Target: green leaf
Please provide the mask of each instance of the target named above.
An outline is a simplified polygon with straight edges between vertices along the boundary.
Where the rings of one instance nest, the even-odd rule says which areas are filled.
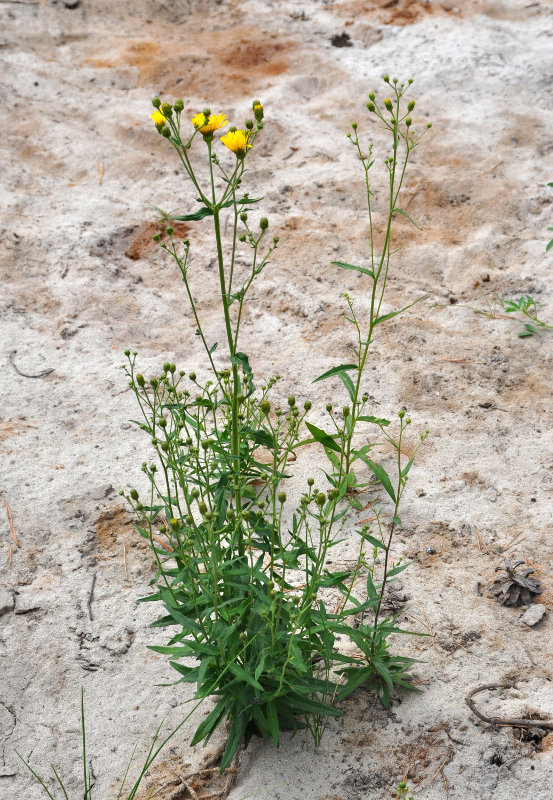
[[[406,212],[399,208],[394,208],[394,212],[400,213],[402,215],[410,221],[418,230],[422,231],[423,229],[418,226],[413,220]]]
[[[248,719],[244,711],[239,711],[232,721],[231,727],[229,733],[229,737],[223,755],[220,769],[222,773],[231,762],[241,742],[247,726]]]
[[[387,573],[387,577],[390,577],[400,573],[408,567],[409,567],[412,562],[408,562],[397,567],[395,567],[388,572]]]
[[[396,502],[396,496],[389,477],[387,473],[381,465],[377,464],[369,459],[365,459],[367,464],[381,483],[384,488],[394,502]]]
[[[546,252],[552,249],[553,247],[553,238],[548,244],[546,247]]]
[[[218,344],[218,342],[215,342],[209,350],[209,354],[213,354],[217,348]]]
[[[376,424],[382,427],[386,427],[390,424],[390,420],[374,417],[375,416],[360,415],[357,419],[358,421],[362,421]]]
[[[339,365],[332,368],[326,372],[322,374],[312,381],[314,383],[325,379],[334,375],[338,375],[343,372],[350,370],[358,370],[358,366],[354,364],[345,364],[343,365]]]
[[[249,435],[245,438],[249,438],[255,442],[270,449],[274,448],[274,442],[273,438],[269,433],[264,430],[256,430],[249,427],[241,427],[241,433],[245,433]]]
[[[325,449],[329,449],[339,453],[341,452],[341,450],[334,440],[331,435],[313,425],[313,424],[306,421],[306,426],[316,441],[322,444]]]
[[[372,665],[377,673],[383,678],[390,692],[393,692],[393,682],[391,673],[387,666],[381,661],[377,659],[372,659]]]
[[[349,395],[352,402],[354,401],[355,392],[355,388],[353,382],[347,373],[343,372],[339,372],[338,376],[342,381]]]
[[[229,671],[239,679],[244,681],[252,686],[257,689],[263,691],[263,686],[252,676],[242,667],[235,662],[234,662],[229,665]]]
[[[370,276],[370,277],[374,279],[374,274],[371,270],[356,265],[352,265],[344,262],[337,261],[335,262],[331,262],[332,264],[341,268],[356,271],[360,273],[366,274]]]
[[[269,701],[266,705],[266,709],[267,721],[272,737],[274,746],[278,748],[279,742],[279,731],[278,716],[273,702]]]
[[[191,742],[191,746],[194,746],[204,739],[208,740],[217,726],[221,721],[227,710],[227,698],[222,698],[202,723],[199,725]]]
[[[412,303],[396,311],[381,316],[376,319],[374,325],[379,324],[384,321],[392,318],[402,313],[412,307],[416,304],[422,300],[426,299],[430,295],[426,294],[418,298]]]
[[[248,384],[248,397],[252,394],[255,389],[252,380],[252,370],[247,355],[241,352],[237,352],[230,360],[233,365],[241,365]]]
[[[372,536],[366,534],[365,533],[364,538],[374,546],[383,550],[386,551],[386,546],[379,540]]]

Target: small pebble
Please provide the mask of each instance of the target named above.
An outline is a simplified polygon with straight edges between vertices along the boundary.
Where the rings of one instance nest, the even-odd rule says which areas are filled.
[[[546,610],[545,605],[538,603],[530,606],[520,619],[520,621],[530,627],[534,626],[539,623],[545,614]]]
[[[427,553],[431,555],[436,553],[435,549],[432,547],[428,547],[426,551]]]

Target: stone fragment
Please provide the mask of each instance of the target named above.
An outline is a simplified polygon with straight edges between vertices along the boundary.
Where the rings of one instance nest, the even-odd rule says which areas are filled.
[[[14,606],[14,599],[12,594],[5,588],[1,587],[0,590],[0,616],[13,610]]]
[[[539,623],[545,614],[546,610],[545,606],[541,603],[537,603],[530,606],[520,619],[521,619],[521,622],[531,627]]]

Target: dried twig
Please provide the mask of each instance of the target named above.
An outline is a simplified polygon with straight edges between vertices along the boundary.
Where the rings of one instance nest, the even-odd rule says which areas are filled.
[[[444,781],[444,785],[447,793],[448,787],[447,780],[443,772],[443,769],[455,755],[455,751],[449,748],[445,757],[437,770],[430,779],[431,784],[440,772]]]
[[[11,510],[7,501],[4,498],[4,503],[8,524],[11,536],[17,547],[20,549],[21,545],[16,535],[13,522],[13,518]]]
[[[514,684],[507,684],[493,683],[477,687],[471,690],[465,698],[466,703],[474,714],[480,719],[488,724],[498,727],[533,728],[541,728],[553,730],[553,720],[518,718],[514,718],[488,717],[479,711],[472,699],[475,695],[485,691],[492,691],[498,689],[507,689],[514,688]]]
[[[126,558],[126,547],[123,543],[123,560],[125,575],[127,582],[129,578],[128,573]]]
[[[9,356],[9,360],[17,374],[23,377],[32,378],[40,378],[45,376],[53,372],[55,368],[49,368],[40,372],[36,374],[28,374],[23,372],[19,370],[14,361],[14,357],[18,350],[13,350]]]
[[[104,163],[103,161],[101,162],[97,162],[96,165],[97,176],[98,184],[102,185],[102,182],[104,174]]]
[[[94,573],[91,587],[87,601],[88,612],[89,614],[89,618],[92,622],[93,620],[92,607],[91,609],[92,604],[95,586],[97,577],[97,573]]]
[[[11,567],[13,558],[13,555],[12,546],[10,542],[8,545],[8,555],[7,559],[8,567]]]

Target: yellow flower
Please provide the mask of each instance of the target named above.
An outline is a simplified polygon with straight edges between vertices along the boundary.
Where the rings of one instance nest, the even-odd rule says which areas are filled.
[[[155,125],[158,130],[164,126],[166,122],[166,118],[160,111],[156,110],[150,116],[154,122]]]
[[[192,118],[192,122],[195,128],[203,134],[207,134],[212,133],[228,123],[228,119],[225,114],[209,115],[206,123],[206,116],[202,111]]]
[[[239,157],[243,157],[245,154],[247,149],[253,147],[247,143],[248,135],[242,130],[236,130],[234,131],[229,131],[225,136],[221,137],[221,141],[225,146]]]

